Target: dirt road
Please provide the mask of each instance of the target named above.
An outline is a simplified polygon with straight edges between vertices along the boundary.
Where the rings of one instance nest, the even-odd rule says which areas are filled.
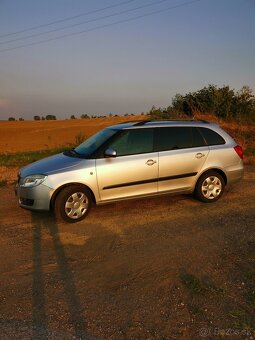
[[[85,221],[74,225],[57,223],[50,214],[33,214],[18,207],[13,191],[11,186],[0,189],[1,206],[0,211],[0,302],[0,339],[74,339],[158,339],[214,337],[220,334],[229,338],[247,338],[255,332],[255,167],[246,170],[244,181],[229,189],[217,204],[203,204],[188,196],[173,196],[131,201],[94,208]]]

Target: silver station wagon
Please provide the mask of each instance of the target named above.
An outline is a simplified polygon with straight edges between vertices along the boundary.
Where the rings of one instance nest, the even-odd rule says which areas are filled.
[[[108,127],[99,132],[74,149],[44,159],[31,164],[21,169],[18,175],[16,190],[20,206],[32,210],[54,210],[57,216],[68,222],[76,222],[82,220],[88,213],[92,204],[100,204],[127,199],[170,193],[186,194],[193,193],[200,200],[208,203],[217,201],[223,193],[225,186],[240,180],[243,174],[243,155],[242,148],[224,131],[218,125],[202,121],[138,121],[140,122],[125,123]]]

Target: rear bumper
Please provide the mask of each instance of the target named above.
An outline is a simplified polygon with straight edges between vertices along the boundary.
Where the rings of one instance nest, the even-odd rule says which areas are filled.
[[[20,207],[31,210],[38,210],[49,211],[50,209],[50,204],[51,198],[53,191],[54,190],[42,184],[39,185],[35,187],[32,187],[28,188],[22,187],[17,183],[15,187],[15,193],[18,199],[18,200]]]
[[[233,166],[227,168],[226,170],[228,182],[228,184],[231,184],[236,182],[242,179],[244,174],[244,167],[242,161],[240,164]]]

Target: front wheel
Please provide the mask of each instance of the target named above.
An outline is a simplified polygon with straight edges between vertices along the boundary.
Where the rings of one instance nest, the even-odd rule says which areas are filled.
[[[59,217],[65,221],[70,223],[74,223],[80,221],[85,218],[89,211],[91,206],[92,201],[90,191],[82,186],[78,185],[74,185],[65,188],[61,190],[56,199],[55,204],[55,213],[57,217]]]
[[[216,201],[220,198],[224,191],[225,185],[224,179],[223,178],[220,174],[215,171],[208,171],[208,172],[202,175],[199,179],[196,185],[195,192],[196,197],[200,200],[207,203],[215,202]]]

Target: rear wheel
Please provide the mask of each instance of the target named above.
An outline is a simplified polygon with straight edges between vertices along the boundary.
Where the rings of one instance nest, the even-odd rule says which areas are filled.
[[[195,192],[196,197],[200,200],[207,203],[215,202],[216,201],[220,198],[224,191],[225,185],[224,179],[223,178],[220,174],[215,171],[208,171],[200,177],[196,185]]]
[[[74,185],[65,188],[61,190],[56,199],[55,204],[55,212],[56,216],[62,219],[67,222],[72,223],[80,221],[85,218],[89,211],[91,206],[92,201],[90,191],[86,188],[82,186],[78,185]]]

